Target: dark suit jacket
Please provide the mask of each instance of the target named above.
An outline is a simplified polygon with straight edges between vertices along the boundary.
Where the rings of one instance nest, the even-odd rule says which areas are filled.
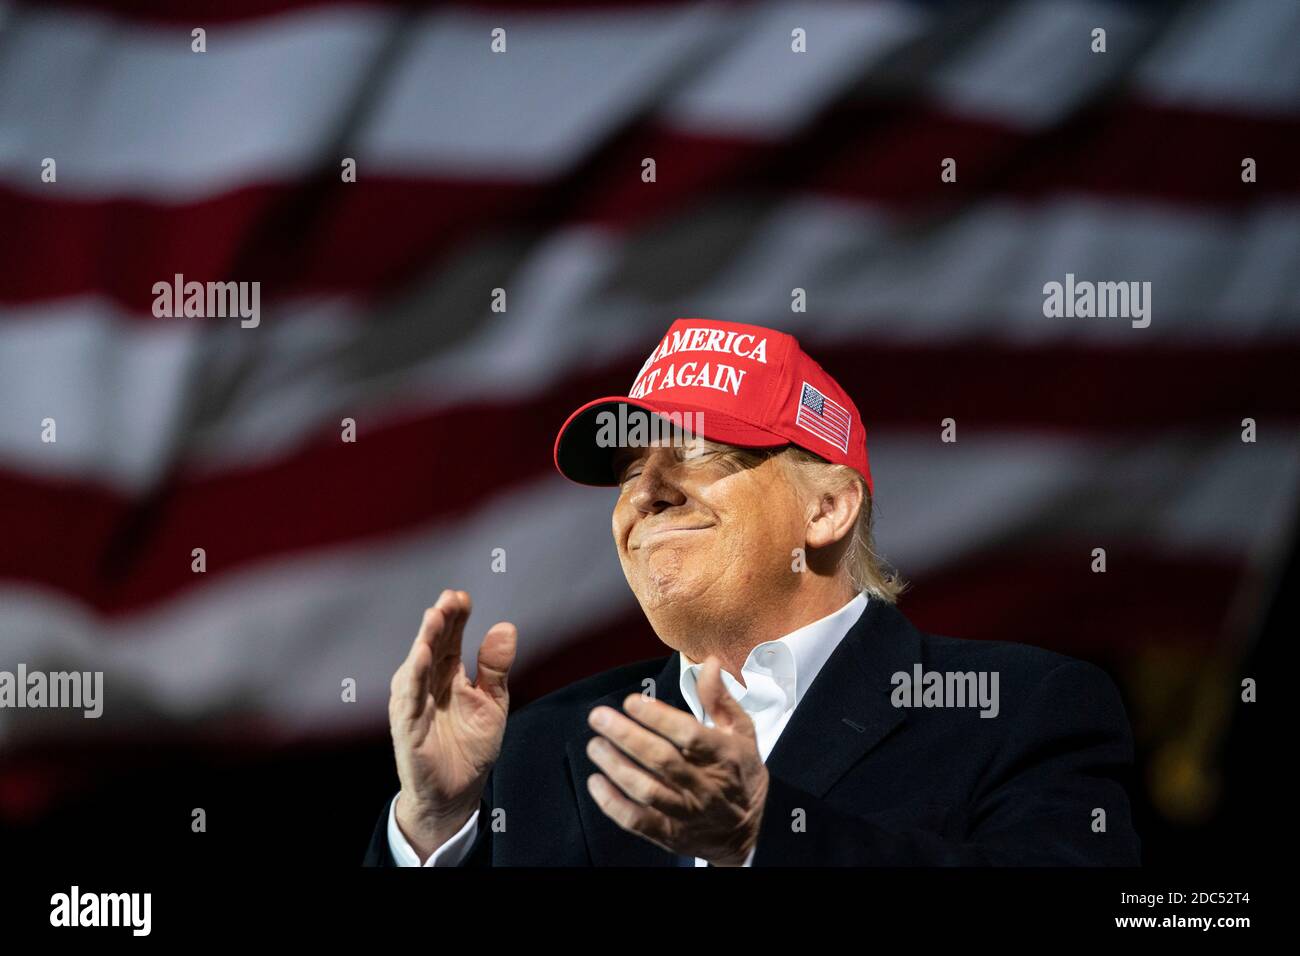
[[[957,639],[920,633],[895,607],[873,599],[817,675],[769,755],[770,786],[752,865],[1138,865],[1140,848],[1121,779],[1132,758],[1131,735],[1119,694],[1105,673],[1093,665],[1027,645]],[[537,700],[509,716],[499,760],[487,779],[475,839],[464,866],[675,866],[690,862],[619,828],[601,812],[586,790],[585,778],[598,771],[586,754],[588,712],[601,703],[621,709],[621,701],[653,678],[657,697],[689,713],[680,693],[678,654],[630,665],[589,677]],[[996,718],[979,717],[979,708],[899,708],[891,700],[895,672],[911,672],[918,661],[926,671],[998,672],[1000,709]],[[365,856],[364,865],[391,866],[384,807]],[[1094,827],[1097,809],[1104,811],[1104,833]]]

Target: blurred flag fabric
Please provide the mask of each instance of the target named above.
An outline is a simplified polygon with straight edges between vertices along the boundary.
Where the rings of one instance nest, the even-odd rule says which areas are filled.
[[[611,665],[663,653],[626,588],[608,531],[613,492],[571,486],[553,471],[550,445],[566,413],[591,396],[624,390],[674,317],[702,315],[791,331],[854,395],[865,416],[877,495],[879,549],[913,584],[900,606],[920,628],[958,636],[1034,643],[1104,663],[1121,679],[1160,812],[1192,820],[1213,810],[1212,755],[1236,692],[1221,676],[1244,654],[1294,530],[1300,472],[1300,4],[1270,0],[1139,2],[502,3],[35,1],[0,6],[0,668],[105,671],[104,717],[0,710],[0,816],[25,821],[98,772],[100,754],[147,753],[161,741],[317,742],[384,733],[389,679],[442,587],[470,590],[476,607],[464,643],[468,661],[490,623],[511,619],[522,635],[515,687],[522,700]],[[1077,280],[1151,282],[1151,321],[1044,316],[1044,283]],[[184,281],[259,281],[261,319],[156,317],[153,285]]]

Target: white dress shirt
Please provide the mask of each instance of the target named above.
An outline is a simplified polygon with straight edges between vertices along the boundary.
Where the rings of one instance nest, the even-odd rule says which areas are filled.
[[[804,626],[779,639],[754,646],[742,667],[743,685],[724,669],[721,675],[725,687],[754,721],[760,757],[766,762],[784,727],[826,661],[866,608],[867,596],[864,591],[834,613]],[[463,860],[475,838],[479,810],[475,811],[459,832],[436,850],[422,866],[456,866]],[[702,665],[680,654],[680,693],[696,718],[711,728],[713,719],[703,711],[697,688],[697,674]],[[396,824],[396,796],[391,803],[387,829],[390,851],[397,866],[421,866],[419,858]],[[696,857],[695,866],[708,866],[707,861]],[[753,848],[744,864],[750,867],[754,854]]]

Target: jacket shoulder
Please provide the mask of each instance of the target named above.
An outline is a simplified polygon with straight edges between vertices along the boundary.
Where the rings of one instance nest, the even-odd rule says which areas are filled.
[[[1123,709],[1121,697],[1110,675],[1096,664],[1037,646],[1006,641],[967,639],[921,633],[922,659],[927,670],[946,672],[986,672],[997,675],[1006,712],[1015,712],[1032,698],[1048,695],[1057,700],[1087,701],[1108,708]]]
[[[959,638],[920,632],[923,658],[937,669],[996,669],[1016,672],[1030,678],[1042,677],[1063,665],[1076,664],[1091,666],[1075,658],[1037,646],[1007,641],[986,640]]]

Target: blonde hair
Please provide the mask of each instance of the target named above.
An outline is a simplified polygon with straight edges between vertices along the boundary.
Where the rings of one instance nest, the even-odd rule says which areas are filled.
[[[902,576],[875,551],[872,532],[874,515],[873,498],[861,474],[848,466],[831,463],[820,457],[797,446],[789,445],[770,450],[720,446],[727,449],[725,456],[740,467],[754,467],[769,458],[779,458],[788,476],[803,490],[833,493],[842,490],[847,484],[856,482],[862,490],[862,503],[853,529],[851,541],[843,556],[843,566],[857,591],[866,591],[869,596],[893,605],[908,586]]]

